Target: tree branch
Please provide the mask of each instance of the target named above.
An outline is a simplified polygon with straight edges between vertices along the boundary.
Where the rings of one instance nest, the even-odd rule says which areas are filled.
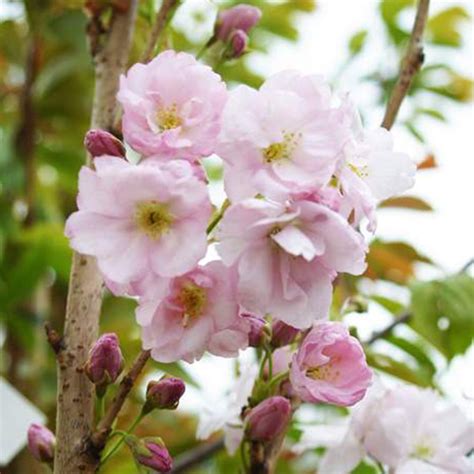
[[[163,0],[160,10],[158,11],[146,46],[141,61],[145,63],[149,62],[153,55],[157,43],[167,24],[171,18],[180,1],[181,0]]]
[[[407,311],[399,316],[391,323],[386,327],[380,331],[376,332],[367,340],[366,344],[370,345],[377,340],[382,338],[390,334],[397,325],[408,322],[411,316],[411,312]]]
[[[100,452],[103,448],[105,444],[113,423],[118,415],[126,399],[134,385],[137,379],[150,357],[150,350],[142,350],[135,360],[127,374],[121,380],[116,396],[107,411],[105,415],[100,421],[95,431],[91,437],[91,443],[95,452]]]
[[[422,40],[423,34],[428,17],[429,4],[429,0],[418,0],[416,16],[407,51],[403,59],[399,76],[389,99],[382,124],[382,126],[388,130],[392,127],[394,123],[403,100],[407,94],[411,85],[413,78],[422,66],[424,59]]]
[[[212,442],[200,445],[184,453],[177,457],[174,463],[174,466],[171,472],[173,474],[185,473],[186,471],[210,457],[224,447],[224,441],[222,437]]]
[[[55,453],[54,474],[90,474],[95,472],[99,461],[98,456],[93,456],[87,448],[87,440],[90,435],[94,418],[94,387],[82,371],[90,347],[97,338],[102,297],[103,283],[94,258],[74,253],[71,271],[64,327],[64,349],[58,353],[58,386],[56,432],[57,443]],[[110,22],[101,46],[97,48],[94,56],[95,74],[95,88],[92,113],[91,128],[113,128],[119,77],[125,68],[128,56],[136,14],[137,0],[130,0],[126,12],[113,11]],[[87,157],[87,163],[91,165],[91,157]]]

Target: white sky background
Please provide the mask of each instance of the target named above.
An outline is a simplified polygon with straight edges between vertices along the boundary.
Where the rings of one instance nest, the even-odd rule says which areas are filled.
[[[453,105],[446,109],[448,125],[432,120],[424,120],[419,127],[427,139],[429,146],[423,147],[400,127],[395,126],[393,130],[397,149],[411,154],[418,162],[429,152],[435,153],[439,169],[420,172],[415,187],[410,193],[422,197],[433,205],[435,212],[429,213],[389,210],[379,212],[379,223],[376,236],[390,240],[401,239],[413,244],[441,265],[438,271],[420,268],[420,277],[434,278],[444,271],[455,272],[474,255],[474,229],[472,205],[474,201],[474,176],[473,143],[474,107],[470,105]],[[365,116],[367,127],[378,126],[384,112],[373,108],[375,100],[372,87],[358,83],[355,79],[387,55],[380,40],[382,35],[380,23],[376,21],[378,0],[318,0],[318,11],[312,15],[304,14],[297,20],[301,38],[296,44],[280,40],[269,43],[269,55],[254,54],[249,60],[255,69],[267,75],[289,68],[299,69],[304,72],[321,74],[332,80],[348,55],[347,44],[349,36],[361,29],[370,28],[370,50],[338,79],[338,91],[349,91]],[[198,391],[189,387],[181,403],[183,409],[199,410],[205,400],[209,403],[222,403],[222,396],[231,386],[233,378],[233,360],[208,356],[189,368],[194,377],[202,383],[203,391]],[[457,358],[442,379],[442,385],[451,397],[474,416],[472,404],[465,397],[474,398],[474,381],[472,375],[474,364],[474,349],[467,356]],[[219,3],[208,0],[186,0],[185,5],[178,10],[176,24],[186,27],[190,12],[203,6],[209,9],[209,24],[188,33],[205,41],[212,28],[213,17],[212,12]],[[441,60],[448,56],[460,71],[469,76],[474,76],[473,43],[472,23],[465,26],[465,44],[461,51],[445,51]],[[371,307],[371,314],[361,329],[362,336],[368,335],[374,328],[386,325],[387,315],[373,314]],[[473,14],[473,6],[469,1],[432,0],[432,12],[454,5],[462,5]],[[8,4],[0,3],[0,17],[18,14]],[[397,58],[387,57],[385,67],[398,67]],[[427,47],[427,63],[435,59],[435,53]],[[409,14],[405,19],[410,26],[413,18]],[[388,286],[385,291],[394,291]]]

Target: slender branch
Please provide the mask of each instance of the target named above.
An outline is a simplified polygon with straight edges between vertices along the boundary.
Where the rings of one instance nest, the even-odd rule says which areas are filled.
[[[423,34],[428,17],[429,4],[429,0],[418,0],[417,11],[415,20],[407,50],[403,59],[398,79],[396,83],[389,99],[382,124],[383,127],[389,130],[394,123],[403,100],[408,92],[414,77],[420,69],[424,60],[422,40]]]
[[[160,10],[158,11],[143,54],[141,59],[143,63],[149,62],[153,55],[156,46],[165,28],[172,16],[180,1],[181,0],[163,0]]]
[[[99,456],[87,448],[87,441],[91,432],[94,419],[94,387],[84,374],[83,368],[90,347],[97,338],[102,297],[103,283],[94,258],[74,253],[67,302],[64,331],[64,349],[58,355],[58,386],[56,432],[57,443],[55,453],[54,474],[92,474],[98,466]],[[128,57],[138,1],[129,0],[128,8],[124,11],[114,10],[103,39],[94,51],[95,85],[91,124],[92,128],[108,129],[113,127],[116,107],[116,97],[120,74],[124,71]],[[91,165],[91,156],[86,161]]]
[[[91,437],[91,443],[94,448],[100,452],[104,446],[113,424],[136,381],[150,357],[150,350],[142,350],[135,360],[127,374],[122,378],[116,395],[113,401],[109,407],[105,415],[100,421],[95,431]]]
[[[224,441],[222,437],[215,440],[215,441],[198,446],[184,453],[177,457],[174,463],[174,466],[171,472],[173,474],[183,473],[198,464],[207,459],[224,447]]]
[[[371,345],[377,340],[382,338],[388,335],[392,332],[394,328],[401,324],[406,323],[412,316],[411,312],[406,311],[392,321],[388,326],[381,330],[375,333],[367,340],[366,344]]]

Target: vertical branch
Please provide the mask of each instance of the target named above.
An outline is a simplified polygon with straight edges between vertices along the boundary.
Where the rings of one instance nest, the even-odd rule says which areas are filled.
[[[396,83],[389,99],[382,124],[382,126],[388,130],[392,127],[394,123],[403,100],[408,92],[414,77],[420,69],[424,60],[422,40],[424,31],[428,17],[429,4],[429,0],[418,0],[417,11],[408,47],[403,59],[398,79]]]
[[[103,283],[94,258],[74,253],[70,278],[64,329],[64,348],[58,353],[58,386],[56,431],[57,443],[54,467],[54,474],[94,473],[99,461],[85,446],[92,429],[94,401],[93,386],[82,371],[90,347],[97,337],[102,297]],[[128,7],[124,12],[114,11],[108,29],[103,33],[104,39],[94,51],[95,79],[95,89],[91,124],[93,128],[111,128],[114,123],[119,76],[125,69],[131,41],[138,0],[130,0]],[[90,166],[91,160],[89,156],[87,161]]]

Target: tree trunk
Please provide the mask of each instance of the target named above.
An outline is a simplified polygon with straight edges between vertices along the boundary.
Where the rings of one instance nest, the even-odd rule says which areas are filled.
[[[90,347],[97,338],[102,297],[103,282],[94,258],[75,253],[73,257],[66,311],[64,333],[64,349],[58,353],[58,386],[56,432],[57,442],[54,466],[54,474],[85,474],[95,472],[98,466],[99,456],[88,447],[88,440],[93,427],[94,415],[94,387],[82,371]],[[128,11],[122,12],[115,11],[105,34],[101,34],[98,47],[94,55],[95,73],[95,89],[91,124],[92,128],[112,129],[115,121],[116,99],[119,77],[126,67],[136,14],[137,0],[130,0]],[[88,156],[88,165],[92,161]]]

